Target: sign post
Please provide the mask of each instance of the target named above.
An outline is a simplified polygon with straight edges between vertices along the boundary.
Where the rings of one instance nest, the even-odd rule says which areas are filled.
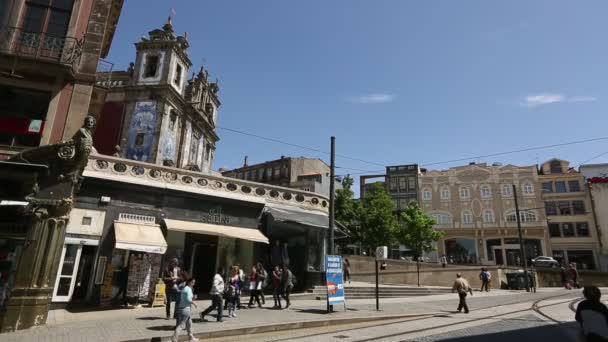
[[[327,299],[327,304],[328,312],[330,312],[330,308],[335,304],[340,303],[345,303],[345,299],[343,281],[342,256],[328,255],[326,257],[326,277]]]
[[[379,311],[379,261],[383,261],[387,259],[388,251],[388,247],[386,246],[381,246],[376,248],[376,254],[375,252],[376,257],[375,264],[375,278],[376,282],[375,286],[376,306],[376,310]]]

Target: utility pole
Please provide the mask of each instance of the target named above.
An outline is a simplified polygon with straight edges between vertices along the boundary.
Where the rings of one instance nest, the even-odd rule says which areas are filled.
[[[335,253],[334,244],[334,219],[335,197],[335,138],[333,135],[331,138],[331,151],[330,174],[330,183],[329,216],[329,241],[328,245],[329,249],[328,255],[332,255]]]
[[[520,214],[518,203],[517,193],[517,189],[515,184],[512,185],[515,206],[516,212],[516,219],[517,223],[519,240],[520,248],[520,253],[523,263],[522,262],[524,273],[524,279],[526,291],[530,293],[530,289],[527,268],[527,258],[525,249],[524,245],[524,241],[522,237],[522,232]]]

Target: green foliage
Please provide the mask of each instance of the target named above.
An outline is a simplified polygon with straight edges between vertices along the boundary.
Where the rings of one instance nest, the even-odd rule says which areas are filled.
[[[384,245],[391,246],[395,240],[395,235],[397,231],[398,225],[397,219],[394,214],[394,204],[391,198],[388,194],[383,186],[379,184],[375,184],[365,195],[363,199],[359,221],[360,223],[359,238],[363,245],[369,248],[373,248]]]
[[[425,214],[418,205],[417,203],[413,202],[401,213],[401,225],[397,231],[396,237],[398,242],[405,245],[413,251],[415,256],[420,256],[423,254],[434,250],[434,243],[442,237],[442,233],[435,230],[433,226],[435,223],[434,219]]]

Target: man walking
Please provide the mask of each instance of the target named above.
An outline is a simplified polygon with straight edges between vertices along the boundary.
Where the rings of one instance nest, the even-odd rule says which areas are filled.
[[[170,319],[171,315],[171,302],[175,302],[179,299],[178,297],[179,295],[177,286],[180,281],[180,277],[181,269],[179,266],[179,262],[177,258],[173,258],[170,262],[165,268],[163,275],[163,280],[165,284],[166,300],[166,320]],[[175,306],[176,308],[173,317],[176,318],[177,302]]]
[[[189,341],[197,341],[199,340],[193,336],[191,328],[192,324],[191,313],[191,306],[197,307],[193,300],[193,293],[192,289],[195,284],[195,279],[189,278],[186,282],[186,286],[178,293],[180,297],[179,301],[177,301],[176,306],[177,315],[176,320],[176,326],[172,338],[172,342],[177,342],[180,330],[182,325],[185,325],[189,338]]]
[[[488,269],[482,268],[480,273],[479,278],[480,279],[482,283],[481,287],[480,292],[483,292],[484,290],[484,286],[486,292],[489,292],[489,284],[491,279],[491,275],[489,271],[486,270]]]
[[[447,259],[445,254],[444,253],[440,259],[442,267],[445,268],[447,264]]]
[[[457,277],[454,283],[453,287],[452,292],[457,292],[459,296],[459,303],[457,311],[460,312],[464,309],[464,311],[467,315],[469,313],[469,309],[466,300],[467,293],[473,294],[472,290],[467,280],[463,278],[460,273],[457,273]]]
[[[292,273],[289,269],[287,264],[283,264],[283,269],[281,275],[281,287],[282,293],[281,295],[286,302],[285,310],[290,307],[290,294],[294,286],[295,278]]]
[[[209,307],[200,314],[203,321],[206,321],[205,316],[215,309],[217,310],[217,322],[223,322],[223,310],[222,295],[224,291],[224,281],[221,274],[225,274],[223,268],[219,268],[213,279],[213,283],[210,292],[212,303]]]

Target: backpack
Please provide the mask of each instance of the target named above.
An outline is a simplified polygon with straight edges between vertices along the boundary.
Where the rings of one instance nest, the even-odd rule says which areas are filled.
[[[481,272],[481,278],[483,281],[487,281],[489,280],[488,273],[484,272]]]

